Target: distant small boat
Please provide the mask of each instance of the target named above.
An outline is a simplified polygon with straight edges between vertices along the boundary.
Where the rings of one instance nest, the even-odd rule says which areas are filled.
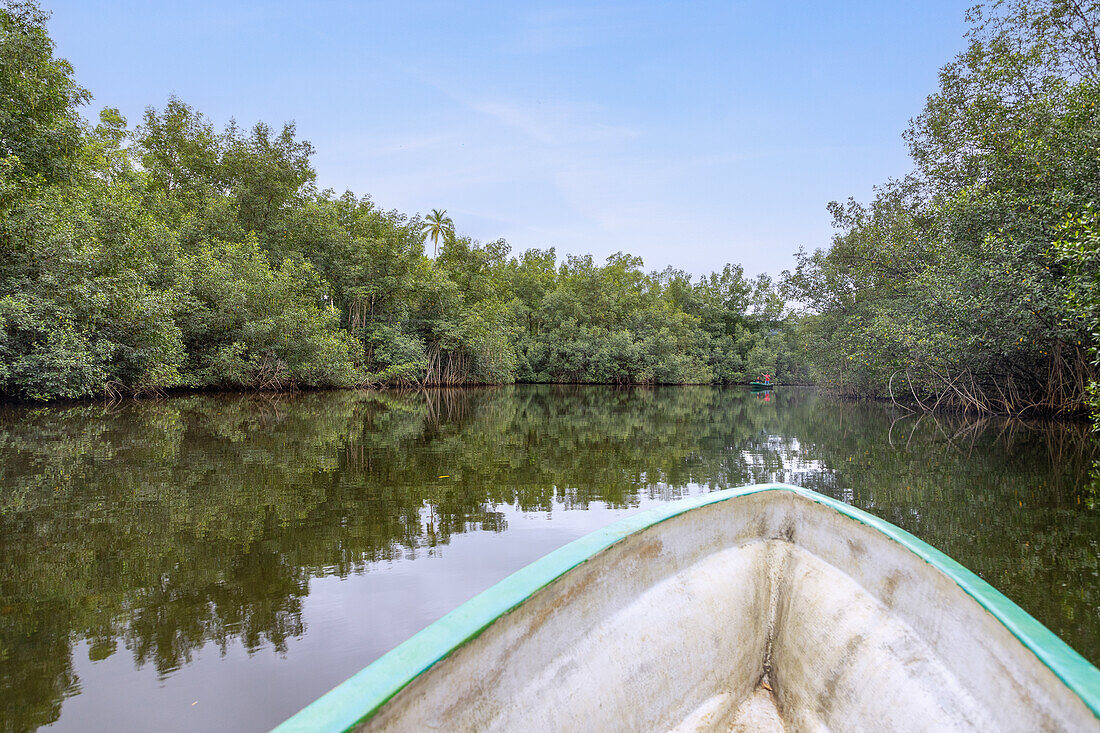
[[[565,546],[521,570],[434,623],[286,721],[277,731],[420,730],[476,731],[677,730],[1100,731],[1100,671],[992,587],[937,550],[887,522],[841,502],[796,486],[772,484],[721,491],[672,503],[627,518]]]
[[[750,386],[755,389],[771,389],[776,386],[776,382],[767,382],[751,381]]]

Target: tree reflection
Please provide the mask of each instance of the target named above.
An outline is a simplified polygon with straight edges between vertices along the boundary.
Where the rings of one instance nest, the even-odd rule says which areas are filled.
[[[778,479],[801,484],[867,509],[917,534],[981,574],[1088,656],[1098,659],[1100,510],[1088,485],[1094,455],[1084,427],[900,416],[879,403],[834,402],[809,391],[777,390],[766,403],[745,391],[704,387],[612,388],[545,386],[411,392],[341,392],[283,397],[189,396],[106,409],[101,406],[0,410],[0,686],[7,729],[31,729],[58,718],[62,700],[80,689],[72,667],[73,644],[83,639],[95,660],[125,648],[135,661],[168,676],[206,644],[284,651],[288,639],[304,633],[301,606],[313,577],[364,572],[373,564],[444,545],[458,532],[507,530],[503,506],[546,512],[600,505],[630,508],[645,498],[673,499],[697,485],[712,489]]]

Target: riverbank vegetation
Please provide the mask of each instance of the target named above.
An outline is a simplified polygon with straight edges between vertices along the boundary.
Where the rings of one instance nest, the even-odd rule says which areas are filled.
[[[445,385],[522,382],[617,383],[737,383],[767,372],[786,383],[811,381],[853,395],[891,398],[914,409],[948,408],[997,413],[1078,415],[1100,404],[1100,201],[1100,3],[1071,0],[1006,0],[975,7],[967,49],[941,71],[939,88],[906,131],[915,171],[879,187],[873,202],[830,203],[837,231],[830,248],[801,254],[784,278],[747,277],[737,264],[700,278],[674,269],[649,273],[640,258],[620,252],[601,263],[588,256],[560,256],[553,248],[513,254],[504,240],[481,244],[457,233],[445,209],[421,218],[383,209],[369,197],[318,189],[310,146],[291,125],[218,126],[176,97],[131,126],[115,109],[103,108],[94,124],[80,116],[90,99],[67,62],[56,58],[41,10],[34,3],[8,1],[0,18],[0,342],[0,398],[36,400],[161,392],[172,388],[273,389],[338,386]]]
[[[947,407],[985,412],[1080,414],[1091,390],[1096,390],[1100,328],[1100,155],[1100,2],[1007,0],[973,8],[968,48],[941,71],[939,88],[905,132],[916,170],[908,176],[882,185],[871,203],[831,204],[837,233],[828,250],[802,254],[787,281],[793,294],[813,313],[804,325],[813,344],[811,367],[815,380],[851,394],[891,396],[920,408]]]
[[[664,383],[747,381],[761,372],[797,374],[779,291],[767,276],[750,280],[736,264],[700,280],[678,271],[646,272],[640,258],[618,253],[602,264],[585,255],[559,259],[553,249],[511,255],[506,242],[479,243],[458,235],[444,210],[423,219],[383,210],[368,197],[317,189],[310,144],[298,138],[293,124],[215,127],[203,114],[175,97],[131,127],[115,109],[103,109],[94,125],[78,114],[90,95],[76,83],[71,65],[55,57],[42,12],[33,3],[10,3],[0,12],[2,65],[0,119],[0,394],[15,399],[79,398],[130,393],[156,393],[173,387],[277,389],[302,386],[403,385],[539,382]]]

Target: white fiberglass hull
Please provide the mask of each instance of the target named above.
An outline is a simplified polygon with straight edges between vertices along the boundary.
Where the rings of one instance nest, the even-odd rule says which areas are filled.
[[[946,557],[889,524],[815,493],[780,484],[722,492],[631,518],[553,553],[442,619],[285,723],[285,730],[723,730],[1100,731],[1100,673],[996,591]]]

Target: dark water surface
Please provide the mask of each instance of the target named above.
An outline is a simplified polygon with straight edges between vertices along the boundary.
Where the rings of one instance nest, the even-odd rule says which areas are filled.
[[[800,484],[861,507],[907,529],[980,574],[1094,662],[1100,661],[1100,489],[1089,473],[1095,458],[1084,427],[906,416],[885,405],[840,402],[803,389],[781,389],[767,397],[744,390],[695,387],[633,389],[522,386],[409,394],[338,392],[283,397],[197,396],[122,405],[0,409],[0,731],[20,731],[48,725],[63,730],[211,729],[261,730],[274,725],[426,625],[511,572],[588,531],[656,503],[726,487],[776,480]]]

